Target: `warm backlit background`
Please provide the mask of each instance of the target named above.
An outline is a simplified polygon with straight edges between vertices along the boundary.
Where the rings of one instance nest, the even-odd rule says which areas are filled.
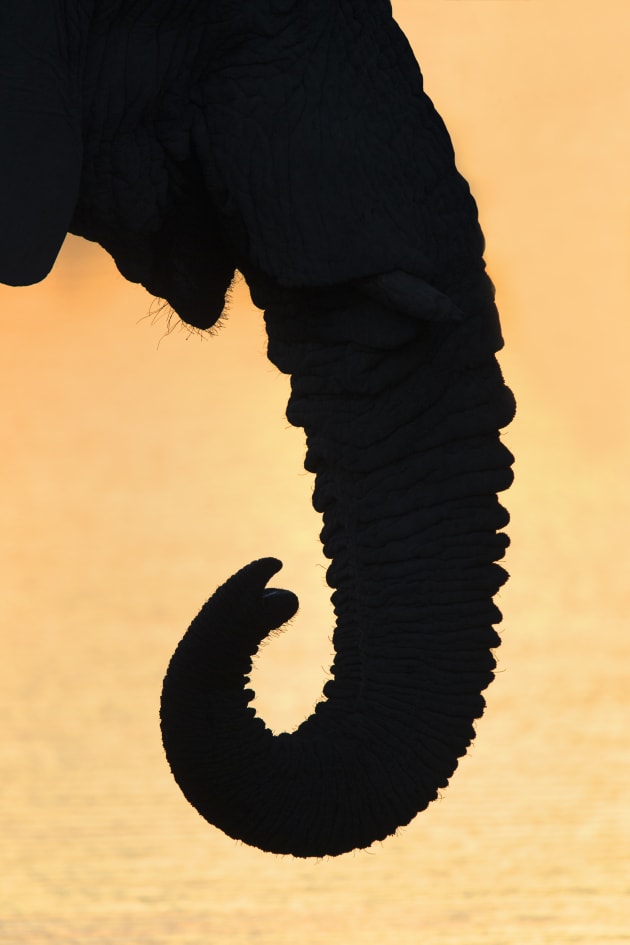
[[[0,942],[12,945],[206,945],[210,942],[325,945],[556,945],[630,942],[630,670],[628,546],[630,193],[630,14],[624,0],[398,0],[394,8],[421,62],[427,85],[454,138],[458,160],[478,199],[508,344],[501,360],[520,404],[507,440],[517,456],[517,483],[507,498],[512,514],[511,581],[501,594],[505,640],[477,742],[443,797],[395,839],[364,853],[312,864],[271,857],[234,843],[204,823],[179,794],[162,756],[157,717],[161,679],[173,648],[197,607],[222,579],[256,556],[274,554],[285,559],[284,583],[300,593],[303,609],[291,629],[265,650],[256,679],[259,710],[275,728],[292,727],[314,706],[329,660],[330,615],[300,432],[289,429],[283,415],[288,384],[266,360],[261,318],[239,290],[224,330],[204,342],[145,317],[152,302],[145,292],[124,282],[102,250],[69,239],[50,278],[40,287],[0,290],[1,595],[0,718]]]

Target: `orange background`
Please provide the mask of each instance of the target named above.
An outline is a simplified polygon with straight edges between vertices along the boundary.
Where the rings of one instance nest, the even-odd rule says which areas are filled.
[[[511,580],[499,597],[505,617],[499,670],[476,743],[441,799],[396,838],[367,852],[313,864],[273,857],[237,845],[199,819],[174,786],[162,754],[157,717],[161,679],[171,652],[197,607],[223,578],[254,557],[271,553],[284,559],[283,583],[299,592],[303,607],[293,625],[266,648],[256,671],[257,709],[275,729],[294,727],[316,702],[330,659],[331,618],[300,431],[291,430],[283,416],[289,385],[266,360],[262,321],[239,286],[222,331],[205,341],[169,327],[144,291],[124,282],[102,250],[69,238],[49,280],[29,289],[0,288],[1,585],[2,655],[0,662],[0,943],[183,945],[213,942],[475,945],[556,945],[630,942],[630,813],[628,577],[628,360],[630,101],[630,16],[625,3],[543,0],[399,0],[393,7],[422,65],[426,86],[452,133],[459,164],[478,200],[504,326],[503,368],[518,397],[519,412],[506,438],[517,457],[517,482],[505,499],[512,512]]]

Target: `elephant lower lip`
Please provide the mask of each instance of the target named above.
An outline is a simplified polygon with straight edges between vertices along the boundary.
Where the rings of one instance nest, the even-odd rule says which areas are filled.
[[[496,313],[490,300],[479,315],[457,322],[419,326],[415,341],[381,351],[361,342],[360,301],[356,301],[355,342],[293,341],[295,320],[317,332],[317,314],[270,308],[266,315],[272,361],[293,376],[288,418],[307,430],[307,467],[317,475],[313,502],[324,517],[323,539],[337,622],[334,634],[335,658],[324,699],[292,735],[274,736],[248,706],[253,694],[246,688],[252,657],[265,633],[295,613],[298,601],[290,592],[265,586],[280,563],[268,558],[248,566],[215,593],[191,626],[174,657],[163,685],[162,722],[167,757],[181,789],[201,814],[231,836],[273,852],[305,856],[335,855],[385,838],[427,806],[447,783],[474,736],[473,724],[485,707],[481,693],[492,680],[495,663],[491,650],[500,643],[493,626],[502,617],[491,599],[507,576],[495,562],[503,556],[508,540],[499,532],[508,519],[495,494],[510,483],[512,456],[499,441],[498,430],[510,421],[515,406],[496,362]]]

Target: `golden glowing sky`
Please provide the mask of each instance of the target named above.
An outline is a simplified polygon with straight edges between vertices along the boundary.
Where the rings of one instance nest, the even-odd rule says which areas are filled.
[[[0,662],[0,943],[45,945],[199,945],[205,943],[384,945],[617,945],[630,941],[629,554],[628,550],[630,190],[630,10],[622,0],[399,0],[393,5],[421,63],[427,89],[452,132],[459,164],[477,197],[507,342],[501,360],[520,407],[506,440],[517,456],[517,482],[505,500],[512,511],[511,581],[501,593],[504,644],[477,742],[442,798],[397,838],[370,852],[314,865],[276,859],[236,845],[203,823],[177,792],[162,756],[157,719],[161,675],[185,624],[215,585],[244,562],[267,553],[284,558],[283,582],[299,592],[303,607],[293,626],[266,649],[256,676],[258,709],[275,728],[292,727],[313,707],[329,660],[330,617],[301,435],[282,418],[288,384],[265,359],[262,324],[241,286],[218,336],[202,342],[145,317],[152,302],[142,289],[125,284],[104,252],[69,239],[50,278],[39,287],[0,290],[1,595],[2,655]]]

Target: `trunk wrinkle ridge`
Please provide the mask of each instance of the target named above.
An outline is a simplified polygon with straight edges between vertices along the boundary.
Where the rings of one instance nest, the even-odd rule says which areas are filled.
[[[502,344],[490,288],[456,300],[463,317],[432,320],[395,313],[398,337],[381,346],[372,320],[364,331],[360,316],[366,304],[379,306],[384,321],[391,313],[379,298],[386,291],[379,282],[366,303],[365,291],[350,286],[339,320],[323,292],[279,292],[265,312],[271,360],[292,378],[287,417],[306,431],[306,468],[317,475],[312,503],[323,516],[322,538],[335,614],[334,661],[320,703],[294,733],[273,735],[249,704],[254,695],[248,686],[252,659],[265,635],[295,615],[299,603],[292,592],[266,586],[282,565],[277,559],[264,558],[247,565],[218,589],[197,615],[174,653],[163,684],[161,719],[164,745],[176,782],[202,816],[232,837],[272,852],[306,858],[336,855],[381,841],[409,822],[444,789],[474,737],[474,722],[484,711],[483,691],[493,679],[501,613],[492,599],[508,576],[499,563],[509,542],[502,530],[510,518],[496,497],[511,484],[513,457],[501,441],[499,431],[511,421],[515,405],[494,356]]]

